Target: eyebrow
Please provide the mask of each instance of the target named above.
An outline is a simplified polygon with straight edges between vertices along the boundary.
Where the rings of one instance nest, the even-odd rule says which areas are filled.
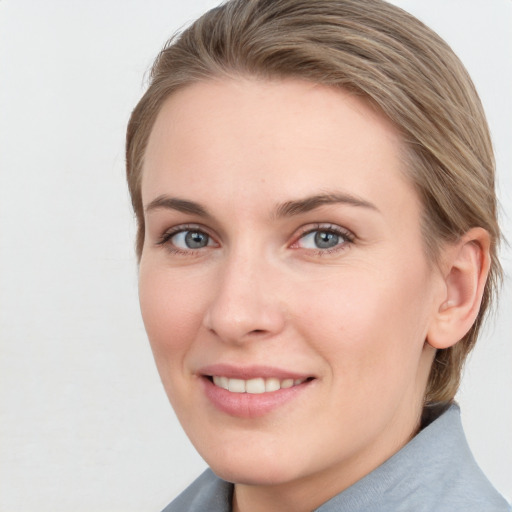
[[[379,212],[378,208],[372,203],[350,194],[342,193],[327,193],[325,194],[319,194],[296,200],[288,201],[276,207],[275,212],[275,217],[280,218],[287,217],[301,214],[309,212],[323,205],[340,204],[344,204],[352,206],[365,208]]]
[[[311,211],[324,205],[337,204],[344,204],[352,206],[365,208],[379,212],[378,208],[372,203],[352,195],[344,193],[328,193],[324,194],[319,194],[307,197],[301,199],[288,201],[276,206],[273,215],[277,219],[306,213]],[[201,217],[213,217],[202,205],[193,201],[173,197],[166,195],[161,195],[150,202],[144,209],[146,213],[159,209],[169,209],[188,214],[197,215]]]
[[[178,211],[183,213],[201,216],[202,217],[212,217],[205,208],[198,203],[188,200],[172,197],[165,195],[161,195],[150,202],[144,209],[146,213],[159,209],[169,209]]]

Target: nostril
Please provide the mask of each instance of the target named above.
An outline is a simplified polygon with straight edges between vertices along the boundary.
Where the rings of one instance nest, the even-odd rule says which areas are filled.
[[[228,343],[240,343],[252,340],[262,340],[269,336],[279,334],[285,325],[284,316],[278,306],[261,304],[259,300],[244,299],[235,302],[232,298],[219,297],[210,305],[204,315],[203,325],[209,333]]]

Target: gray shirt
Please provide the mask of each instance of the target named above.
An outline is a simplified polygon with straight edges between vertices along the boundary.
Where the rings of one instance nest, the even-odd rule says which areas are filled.
[[[476,463],[471,453],[462,428],[459,406],[453,404],[439,416],[431,421],[403,448],[380,466],[357,482],[319,507],[315,512],[509,512],[511,508],[489,482]],[[207,470],[166,508],[162,512],[231,512],[233,485],[220,479],[211,470]]]

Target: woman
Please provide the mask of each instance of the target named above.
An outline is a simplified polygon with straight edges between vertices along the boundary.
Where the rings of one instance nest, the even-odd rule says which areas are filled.
[[[191,441],[211,468],[165,510],[257,511],[262,510],[417,510],[504,511],[510,509],[478,469],[465,442],[454,397],[465,358],[473,346],[500,276],[493,156],[486,121],[477,95],[461,63],[442,40],[412,16],[380,0],[233,0],[206,14],[164,48],[154,65],[150,87],[133,112],[127,135],[127,175],[138,226],[137,249],[140,262],[140,302],[146,329],[166,392]]]

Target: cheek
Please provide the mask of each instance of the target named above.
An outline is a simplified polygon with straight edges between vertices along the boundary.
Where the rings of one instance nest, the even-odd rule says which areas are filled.
[[[176,356],[188,349],[200,324],[200,315],[198,311],[197,295],[189,292],[186,283],[179,283],[170,273],[153,268],[141,262],[139,278],[139,297],[142,316],[149,340],[158,365],[160,357],[167,357],[170,364],[177,359],[168,355]]]
[[[427,275],[417,268],[410,272],[402,266],[382,265],[381,269],[364,268],[364,272],[357,272],[352,269],[345,273],[341,272],[324,288],[308,288],[302,295],[307,298],[297,308],[299,318],[308,319],[302,322],[302,330],[316,348],[330,364],[334,378],[352,382],[356,390],[361,388],[361,382],[373,386],[380,380],[379,385],[385,385],[384,380],[392,381],[410,377],[415,371],[423,347],[428,321],[428,288]]]

